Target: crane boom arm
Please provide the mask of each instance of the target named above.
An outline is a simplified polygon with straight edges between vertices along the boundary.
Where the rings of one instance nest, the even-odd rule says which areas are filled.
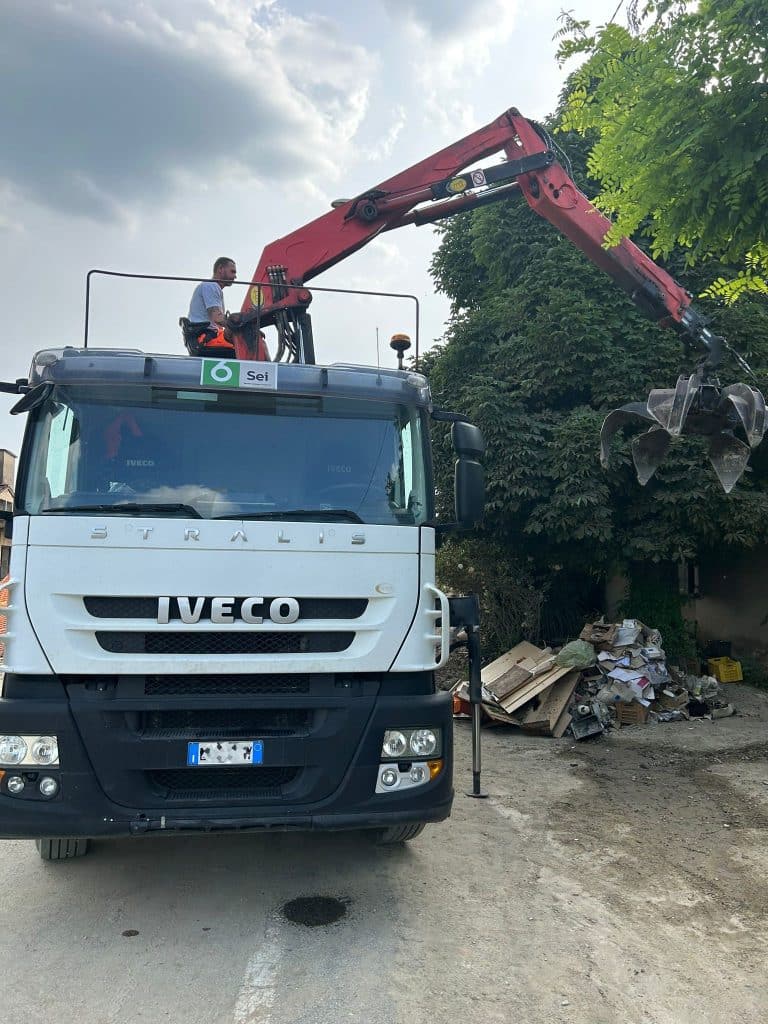
[[[573,242],[589,259],[613,278],[649,316],[667,326],[679,328],[707,350],[717,341],[706,326],[706,320],[691,305],[691,295],[626,237],[609,249],[603,244],[611,223],[580,190],[558,160],[545,131],[513,107],[491,123],[350,200],[339,202],[332,210],[264,248],[241,311],[242,323],[257,320],[260,326],[285,323],[287,314],[304,309],[312,299],[304,284],[362,247],[378,234],[409,224],[422,225],[522,192],[529,205]],[[258,334],[236,333],[235,346],[237,358],[254,358]],[[470,164],[500,153],[505,159],[496,166],[465,171]]]

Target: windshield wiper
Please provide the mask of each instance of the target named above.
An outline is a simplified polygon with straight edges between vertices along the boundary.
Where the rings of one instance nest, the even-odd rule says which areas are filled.
[[[255,520],[268,520],[301,519],[323,521],[327,519],[339,519],[363,524],[361,517],[353,511],[345,509],[287,509],[277,511],[245,513],[235,513],[211,517],[215,519]]]
[[[146,515],[162,515],[167,514],[197,518],[203,518],[198,510],[192,505],[180,503],[172,503],[150,502],[143,503],[135,502],[121,502],[117,503],[106,503],[65,506],[41,510],[40,514],[65,514],[73,512],[89,512]]]

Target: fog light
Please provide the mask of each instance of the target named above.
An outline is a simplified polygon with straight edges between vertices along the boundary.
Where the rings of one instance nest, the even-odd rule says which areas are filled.
[[[13,765],[20,764],[26,756],[27,752],[27,745],[22,736],[6,735],[0,735],[0,763]]]
[[[384,733],[384,739],[382,749],[382,756],[393,758],[402,756],[406,752],[408,745],[406,738],[401,731],[389,730]]]
[[[40,794],[44,797],[49,798],[55,796],[59,789],[59,783],[55,778],[46,776],[41,779],[38,787]]]
[[[428,777],[428,772],[426,767],[422,765],[413,765],[410,770],[410,778],[413,783],[418,785],[419,784],[426,781]]]
[[[22,792],[26,786],[22,777],[14,775],[9,777],[7,781],[7,788],[9,793],[16,795]]]
[[[410,746],[413,753],[418,756],[423,757],[433,754],[437,748],[437,737],[434,731],[427,729],[418,729],[413,732],[410,739]]]
[[[41,765],[50,765],[58,762],[58,746],[56,737],[50,736],[40,736],[33,741],[30,748],[31,757],[34,762]]]
[[[381,773],[380,780],[383,786],[390,788],[396,786],[399,780],[399,774],[396,769],[388,768]]]

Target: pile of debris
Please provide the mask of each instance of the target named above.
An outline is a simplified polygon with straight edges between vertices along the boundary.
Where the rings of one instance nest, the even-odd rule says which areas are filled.
[[[610,726],[686,720],[692,717],[723,717],[734,713],[731,705],[719,699],[719,684],[714,677],[691,674],[667,666],[660,633],[637,620],[626,619],[619,623],[588,622],[577,639],[556,652],[551,648],[541,649],[527,642],[521,643],[481,670],[483,718],[490,723],[513,725],[527,731],[559,738],[569,731],[577,740],[601,733]],[[453,689],[455,715],[470,714],[468,683],[460,681]]]

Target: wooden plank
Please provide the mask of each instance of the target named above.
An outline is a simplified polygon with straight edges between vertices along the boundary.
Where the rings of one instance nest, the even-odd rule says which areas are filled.
[[[557,667],[539,677],[535,677],[529,684],[514,693],[501,703],[504,710],[512,713],[535,696],[545,690],[561,677],[572,671],[571,667]]]
[[[523,725],[528,728],[537,729],[549,729],[549,717],[542,713],[542,704],[535,705],[536,697],[534,697],[527,708],[523,721]]]
[[[532,674],[529,670],[520,666],[515,666],[506,672],[498,679],[491,683],[484,684],[488,690],[494,694],[498,700],[502,700],[519,687],[531,680]]]
[[[490,684],[486,684],[486,688],[492,692],[500,702],[536,677],[549,672],[554,668],[554,654],[543,659],[537,665],[527,659],[511,669],[497,680]]]
[[[542,650],[527,642],[523,641],[485,667],[481,671],[481,680],[486,686],[499,678],[505,673],[526,659],[530,659],[535,664],[552,652],[549,648]]]
[[[527,683],[534,674],[548,666],[554,656],[550,649],[540,650],[529,643],[523,642],[482,671],[481,678],[484,686],[500,701],[521,686]],[[502,666],[504,670],[496,675]]]
[[[553,738],[561,738],[566,731],[572,720],[572,716],[567,709],[564,709],[551,732]]]
[[[572,671],[567,675],[556,682],[542,698],[542,710],[548,719],[550,730],[554,727],[563,710],[568,706],[578,681],[579,675],[578,671]]]
[[[567,711],[579,677],[579,671],[572,671],[551,685],[531,700],[527,709],[521,709],[518,714],[525,710],[522,722],[523,728],[544,735],[555,736],[559,725],[561,729],[558,735],[562,735],[570,722],[571,718]]]
[[[526,704],[541,692],[551,685],[551,681],[545,679],[534,681],[527,687],[524,690],[511,694],[502,704],[503,709],[511,713],[515,712]]]
[[[551,681],[544,679],[543,684],[541,679],[531,679],[529,683],[513,692],[501,701],[500,704],[505,710],[510,710],[513,704],[519,707],[525,704],[538,694],[551,685]]]
[[[520,722],[518,718],[501,710],[501,709],[485,702],[482,706],[484,714],[490,719],[504,725],[520,726]]]

